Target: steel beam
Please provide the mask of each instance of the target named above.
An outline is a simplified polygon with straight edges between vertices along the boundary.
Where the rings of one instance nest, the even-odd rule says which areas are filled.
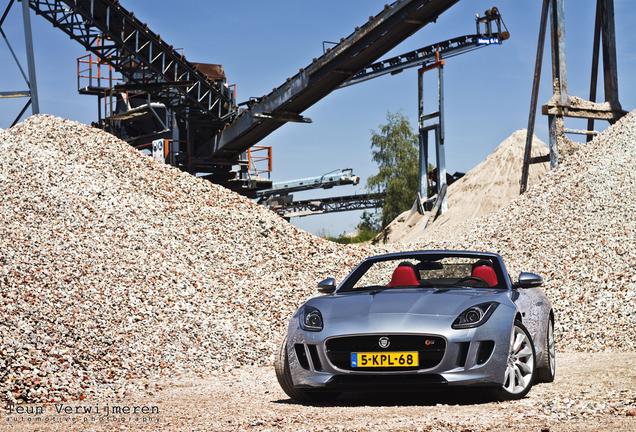
[[[215,157],[229,157],[244,151],[284,124],[280,120],[258,118],[265,113],[275,114],[279,111],[298,115],[324,97],[415,32],[429,23],[435,21],[439,15],[455,4],[458,0],[402,0],[386,6],[381,13],[370,18],[368,22],[317,59],[267,96],[227,127],[216,137],[207,142],[208,154]]]
[[[423,95],[423,71],[418,71],[418,128],[419,158],[419,173],[418,192],[420,197],[428,197],[428,137],[427,133],[422,133],[423,125],[424,100]]]
[[[25,38],[27,59],[27,64],[29,76],[29,85],[31,96],[31,105],[33,114],[39,114],[39,102],[38,98],[36,74],[31,26],[29,3],[27,0],[22,0],[22,7]]]
[[[614,6],[613,0],[601,0],[602,42],[605,100],[610,103],[613,111],[622,111],[618,95],[618,86],[617,63],[615,33]],[[615,118],[612,123],[619,118]]]
[[[550,100],[559,107],[558,113],[549,114],[549,147],[551,159],[551,169],[554,169],[558,163],[558,140],[564,133],[562,129],[563,123],[563,116],[568,114],[569,100],[569,95],[567,89],[567,74],[565,44],[566,40],[565,35],[564,4],[564,0],[551,0],[550,16],[551,20],[552,65],[553,85],[553,98]]]
[[[548,14],[550,6],[550,0],[544,0],[543,3],[540,21],[538,42],[531,98],[526,141],[520,190],[520,195],[526,191],[529,172],[529,168],[531,156],[532,143],[534,134],[534,128],[535,124],[542,64],[544,52],[544,44],[548,18]]]
[[[24,90],[26,91],[16,91],[0,92],[0,98],[6,98],[25,97],[30,97],[32,93],[28,90]]]
[[[563,117],[552,114],[548,114],[548,118],[549,140],[550,144],[549,148],[550,164],[550,168],[551,170],[557,167],[558,163],[558,148],[557,143],[559,136],[558,120],[561,119],[561,126]]]
[[[447,184],[446,179],[445,150],[445,130],[444,97],[444,62],[442,61],[438,67],[438,85],[439,107],[439,126],[436,130],[436,148],[437,170],[437,180],[438,190],[446,189]],[[439,214],[442,214],[447,211],[447,199],[445,193],[442,198]]]
[[[597,0],[597,4],[595,20],[594,37],[593,44],[592,67],[591,71],[590,94],[589,101],[596,102],[597,85],[598,77],[599,52],[600,48],[601,26],[602,28],[601,15],[602,12],[601,5],[602,0]],[[590,131],[594,129],[594,118],[589,118],[587,126]],[[589,142],[592,140],[594,136],[589,135],[585,141]]]
[[[19,120],[26,111],[31,104],[32,103],[32,99],[30,97],[27,102],[23,108],[15,119],[11,125],[11,127],[15,126]]]
[[[550,10],[551,20],[552,63],[553,79],[553,91],[556,101],[560,106],[565,107],[569,106],[569,95],[567,89],[566,45],[564,11],[564,0],[551,0],[551,6]]]

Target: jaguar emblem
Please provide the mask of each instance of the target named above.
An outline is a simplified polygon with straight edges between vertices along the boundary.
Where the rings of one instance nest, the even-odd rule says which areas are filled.
[[[382,348],[386,348],[389,347],[390,343],[390,341],[388,337],[381,337],[378,342],[380,347]]]

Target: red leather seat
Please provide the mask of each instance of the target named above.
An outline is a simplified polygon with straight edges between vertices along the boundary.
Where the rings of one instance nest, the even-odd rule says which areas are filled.
[[[488,266],[479,266],[472,270],[472,276],[478,277],[486,281],[490,287],[496,286],[498,283],[497,278],[495,272],[493,268]]]
[[[407,286],[419,286],[419,282],[415,275],[415,272],[413,268],[408,266],[398,266],[394,271],[390,282],[386,287]]]

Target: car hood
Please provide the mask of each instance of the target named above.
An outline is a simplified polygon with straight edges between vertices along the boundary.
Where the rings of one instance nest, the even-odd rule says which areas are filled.
[[[354,292],[317,297],[310,300],[306,304],[320,309],[324,320],[378,314],[405,314],[447,316],[456,316],[469,307],[477,304],[492,301],[502,303],[511,304],[507,291],[500,290],[471,288],[461,289],[389,289],[372,291]]]

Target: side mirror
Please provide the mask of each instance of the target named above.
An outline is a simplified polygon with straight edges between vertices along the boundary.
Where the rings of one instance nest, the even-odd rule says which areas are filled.
[[[518,281],[515,287],[526,288],[532,288],[539,287],[543,285],[543,280],[541,276],[531,273],[525,272],[519,273]]]
[[[332,294],[336,289],[336,282],[334,278],[328,278],[318,283],[318,290],[320,293],[327,294]]]

